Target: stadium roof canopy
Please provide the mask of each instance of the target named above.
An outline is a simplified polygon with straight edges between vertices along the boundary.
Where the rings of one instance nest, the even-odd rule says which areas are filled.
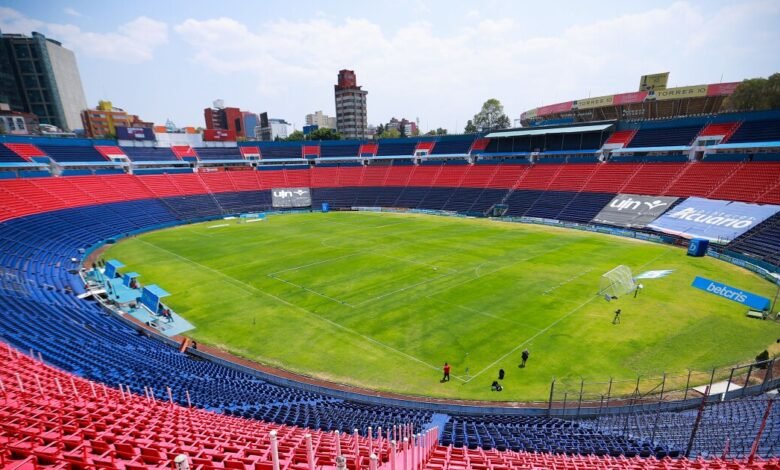
[[[484,137],[488,138],[517,137],[524,136],[530,136],[552,134],[565,134],[572,133],[597,132],[605,130],[613,125],[613,123],[609,123],[605,124],[587,125],[578,126],[551,128],[543,128],[523,129],[500,132],[492,132]]]

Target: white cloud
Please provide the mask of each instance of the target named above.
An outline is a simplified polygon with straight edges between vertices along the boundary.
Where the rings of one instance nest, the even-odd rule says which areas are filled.
[[[168,42],[167,24],[142,16],[117,28],[116,32],[102,33],[83,31],[78,27],[70,24],[47,24],[47,30],[67,46],[92,57],[131,63],[139,63],[153,59],[155,48]]]
[[[27,17],[13,9],[0,7],[0,30],[7,32],[28,34],[32,31],[38,31],[62,42],[66,47],[74,49],[77,53],[96,58],[132,63],[141,63],[152,59],[156,48],[168,42],[168,27],[166,23],[143,16],[120,26],[114,32],[96,32],[84,31],[74,24],[47,23]],[[82,16],[79,12],[71,8],[65,8],[65,12],[72,16]]]
[[[266,107],[276,106],[296,115],[332,102],[332,86],[339,68],[355,68],[359,83],[369,90],[369,121],[379,123],[393,116],[422,117],[423,127],[454,127],[456,115],[461,130],[466,119],[475,113],[486,98],[499,97],[513,118],[535,106],[596,95],[632,91],[641,74],[671,70],[673,84],[682,85],[718,80],[713,74],[713,59],[725,65],[777,60],[766,55],[768,50],[754,47],[749,38],[759,33],[754,26],[761,15],[778,16],[776,3],[768,1],[742,4],[718,11],[706,6],[680,2],[635,14],[612,17],[535,37],[524,37],[522,18],[481,19],[473,12],[468,12],[466,26],[452,27],[439,34],[428,22],[409,23],[392,32],[365,18],[281,20],[251,26],[230,17],[207,20],[189,19],[173,28],[193,50],[192,60],[221,75],[251,75]],[[761,31],[772,39],[777,43],[778,30],[769,26]]]
[[[67,7],[62,10],[67,14],[71,16],[78,17],[84,16],[82,14],[82,13],[71,7]]]
[[[37,30],[45,24],[40,21],[26,17],[16,10],[5,7],[0,7],[0,31],[7,33],[28,34],[32,31]]]
[[[156,51],[170,40],[167,24],[144,16],[106,32],[83,31],[76,17],[70,19],[71,24],[51,24],[27,17],[12,9],[0,7],[0,29],[6,32],[40,31],[74,49],[79,56],[142,64],[136,77],[110,80],[119,96],[132,87],[118,85],[152,78],[178,83],[176,92],[151,101],[147,93],[127,97],[140,114],[152,107],[160,116],[193,113],[182,120],[199,121],[201,105],[216,97],[224,97],[229,104],[257,112],[264,111],[300,124],[305,114],[319,109],[333,114],[333,87],[339,69],[355,69],[359,83],[368,91],[369,122],[385,122],[391,117],[420,118],[424,129],[440,126],[458,132],[488,97],[501,99],[510,118],[536,106],[586,97],[634,90],[641,74],[670,71],[672,86],[718,81],[723,72],[726,82],[780,71],[780,58],[774,49],[780,41],[780,1],[756,0],[715,5],[708,2],[691,0],[675,3],[657,2],[635,14],[615,14],[606,6],[580,22],[567,18],[540,27],[531,7],[503,6],[500,15],[488,15],[471,5],[439,15],[436,2],[419,2],[414,8],[433,10],[433,14],[415,15],[413,10],[404,11],[399,18],[376,18],[373,8],[354,10],[350,18],[330,9],[259,21],[248,17],[209,17],[197,8],[174,27],[175,40],[168,48],[172,63],[153,61]],[[181,104],[173,111],[164,108],[174,101]],[[628,6],[618,11],[636,11],[636,7]],[[103,72],[90,72],[105,81]],[[556,4],[547,8],[565,9]]]

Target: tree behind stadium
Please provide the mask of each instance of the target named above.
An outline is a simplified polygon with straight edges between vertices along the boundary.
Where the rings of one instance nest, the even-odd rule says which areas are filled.
[[[504,112],[503,106],[500,101],[494,98],[490,98],[482,106],[480,112],[475,115],[472,121],[474,127],[483,131],[508,128],[510,125],[510,119]]]
[[[775,73],[767,79],[761,78],[747,79],[738,85],[733,94],[728,98],[727,109],[742,110],[742,111],[757,110],[780,109],[780,73]]]

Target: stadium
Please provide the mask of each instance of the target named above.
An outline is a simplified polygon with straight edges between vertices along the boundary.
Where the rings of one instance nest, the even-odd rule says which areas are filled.
[[[752,358],[780,335],[775,321],[749,318],[776,312],[768,306],[751,307],[689,287],[694,277],[705,275],[768,299],[774,296],[780,239],[780,155],[780,112],[751,112],[642,121],[542,126],[451,137],[300,143],[228,142],[214,148],[132,146],[116,141],[4,136],[2,145],[3,337],[4,462],[68,462],[74,466],[158,465],[183,452],[201,466],[270,468],[272,447],[284,468],[308,468],[313,450],[318,468],[334,465],[337,454],[368,468],[371,454],[389,468],[407,457],[426,468],[499,468],[521,466],[678,463],[747,458],[751,453],[774,462],[778,418],[765,393],[776,388],[774,360]],[[620,337],[637,334],[631,340],[661,358],[644,370],[605,361]],[[691,310],[708,310],[697,321],[695,338],[679,332],[688,326],[675,318]],[[685,213],[690,205],[704,222],[673,225],[663,214]],[[427,335],[417,348],[393,337],[393,331]],[[665,210],[624,214],[649,197]],[[453,382],[441,388],[440,363],[451,361]],[[508,371],[502,392],[489,391],[499,367]],[[517,368],[522,347],[532,349],[527,370]],[[257,309],[224,301],[246,294]],[[627,277],[606,277],[618,264],[628,270]],[[620,325],[611,324],[616,306],[624,311]],[[706,259],[686,256],[704,245]],[[700,151],[699,140],[719,140]],[[485,316],[503,330],[486,329]],[[662,320],[649,313],[670,310]],[[571,311],[580,319],[567,325]]]
[[[10,469],[329,469],[411,470],[780,468],[780,109],[743,110],[733,103],[743,81],[667,87],[668,73],[642,76],[638,90],[571,100],[526,110],[515,127],[497,126],[463,134],[292,141],[242,137],[228,129],[176,132],[158,126],[116,125],[113,138],[7,132],[9,123],[31,117],[3,117],[0,138],[0,467]],[[216,106],[204,111],[208,120],[225,110]]]

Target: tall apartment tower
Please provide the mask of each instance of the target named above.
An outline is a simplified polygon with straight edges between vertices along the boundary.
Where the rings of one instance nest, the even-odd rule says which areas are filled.
[[[204,117],[206,129],[213,130],[223,130],[234,131],[237,137],[246,137],[242,112],[239,108],[231,107],[225,107],[223,100],[218,99],[213,102],[213,108],[204,108]]]
[[[335,86],[335,101],[337,124],[337,129],[344,139],[362,139],[367,138],[368,134],[367,129],[367,102],[366,97],[368,92],[362,89],[357,84],[355,72],[351,70],[340,70],[338,77],[338,82]]]
[[[86,100],[75,55],[72,51],[63,47],[60,42],[50,39],[39,33],[33,32],[31,38],[20,34],[0,34],[0,102],[8,103],[11,110],[35,114],[42,124],[49,124],[71,131],[82,128],[81,111],[87,108]]]

